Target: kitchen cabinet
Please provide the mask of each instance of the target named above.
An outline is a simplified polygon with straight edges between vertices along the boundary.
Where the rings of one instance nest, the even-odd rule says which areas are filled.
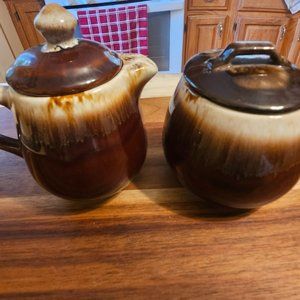
[[[27,1],[19,0],[5,0],[6,4],[8,8],[13,22],[15,26],[19,36],[22,44],[25,49],[31,47],[41,43],[44,41],[43,37],[35,30],[33,22],[35,17],[38,13],[43,5],[44,5],[44,1],[40,0],[31,0]]]
[[[189,2],[188,0],[189,9],[192,10],[202,10],[212,9],[227,10],[228,8],[228,4],[229,0],[190,0]]]
[[[220,48],[223,46],[224,34],[227,24],[228,16],[218,16],[212,17],[200,15],[201,16],[189,16],[187,21],[189,30],[188,32],[186,41],[187,41],[186,47],[188,56],[191,56],[199,52],[214,48]]]
[[[296,15],[292,15],[288,10],[283,0],[186,0],[185,9],[185,30],[183,63],[196,53],[214,48],[223,48],[232,41],[247,40],[271,41],[276,47],[279,53],[285,56],[300,67],[300,46],[300,13]]]
[[[288,56],[288,59],[293,62],[300,67],[300,17],[297,21],[295,30],[291,44]]]
[[[284,1],[280,0],[241,0],[239,1],[238,2],[238,10],[241,11],[256,11],[277,12],[283,12],[283,13],[287,12],[287,9],[285,4]]]
[[[242,40],[265,41],[267,40],[272,42],[276,47],[279,52],[280,52],[282,45],[286,32],[287,24],[289,20],[288,17],[279,17],[275,18],[266,16],[267,17],[250,17],[238,16],[236,22],[236,28],[234,40]]]

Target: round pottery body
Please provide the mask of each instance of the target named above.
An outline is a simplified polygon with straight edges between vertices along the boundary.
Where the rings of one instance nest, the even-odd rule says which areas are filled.
[[[21,144],[22,154],[35,180],[43,187],[52,193],[61,197],[71,199],[82,199],[105,198],[117,192],[128,184],[129,180],[137,174],[145,159],[147,142],[138,106],[138,100],[143,86],[156,72],[156,66],[152,61],[141,55],[121,55],[123,62],[122,70],[108,82],[97,87],[80,93],[62,96],[44,97],[31,97],[20,94],[9,88],[7,92],[5,105],[13,111]]]
[[[182,78],[170,103],[165,122],[163,137],[164,152],[168,162],[174,170],[183,185],[202,198],[214,201],[227,206],[244,209],[256,208],[280,197],[290,190],[297,181],[300,173],[300,110],[280,115],[262,115],[237,111],[221,106],[193,93],[188,87],[184,78]]]

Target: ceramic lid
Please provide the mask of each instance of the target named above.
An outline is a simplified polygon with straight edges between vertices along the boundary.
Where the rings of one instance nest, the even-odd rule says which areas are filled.
[[[34,24],[37,30],[44,36],[46,43],[32,48],[25,51],[19,56],[7,72],[6,79],[9,85],[19,93],[32,96],[57,96],[82,92],[88,89],[93,88],[108,81],[116,75],[120,70],[122,66],[122,60],[113,52],[104,46],[98,43],[90,41],[77,39],[73,36],[77,22],[74,16],[65,9],[57,4],[48,4],[41,9],[40,13],[36,16]]]
[[[187,82],[193,91],[205,97],[218,104],[232,109],[254,113],[263,114],[269,114],[284,113],[296,110],[300,108],[300,70],[282,57],[276,51],[274,45],[268,42],[237,42],[229,45],[224,51],[218,50],[198,54],[191,58],[185,66],[184,73]]]

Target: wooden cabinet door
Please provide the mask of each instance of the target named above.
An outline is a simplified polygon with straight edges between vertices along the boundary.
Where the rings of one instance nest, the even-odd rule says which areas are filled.
[[[289,10],[288,9],[284,1],[285,0],[239,0],[238,6],[238,10],[243,11],[258,11],[277,12],[286,12]]]
[[[280,52],[282,45],[286,32],[286,28],[289,18],[287,17],[272,17],[268,16],[264,17],[250,17],[238,16],[237,19],[236,26],[235,41],[242,40],[268,41],[273,43],[276,47],[279,52]]]
[[[221,48],[226,37],[228,18],[227,16],[217,16],[213,17],[201,15],[195,16],[188,16],[187,21],[187,29],[185,41],[186,41],[185,56],[185,62],[192,56],[197,53],[216,48]]]
[[[35,17],[38,13],[43,5],[43,1],[37,0],[21,1],[23,0],[11,0],[6,3],[9,9],[15,26],[19,35],[21,41],[25,49],[36,45],[44,42],[43,37],[35,30],[33,22]]]
[[[293,63],[300,67],[300,19],[298,19],[297,22],[296,29],[290,47],[289,53],[287,58]]]
[[[220,10],[228,10],[229,0],[187,0],[188,2],[188,9],[191,10],[207,10],[211,9]]]

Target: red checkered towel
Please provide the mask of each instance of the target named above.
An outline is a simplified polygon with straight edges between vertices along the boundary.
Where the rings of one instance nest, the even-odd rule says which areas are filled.
[[[148,54],[148,28],[147,5],[140,5],[136,6],[132,6],[104,9],[80,10],[77,11],[78,21],[81,33],[84,38],[100,42],[113,50],[126,53],[140,53],[146,55]]]

